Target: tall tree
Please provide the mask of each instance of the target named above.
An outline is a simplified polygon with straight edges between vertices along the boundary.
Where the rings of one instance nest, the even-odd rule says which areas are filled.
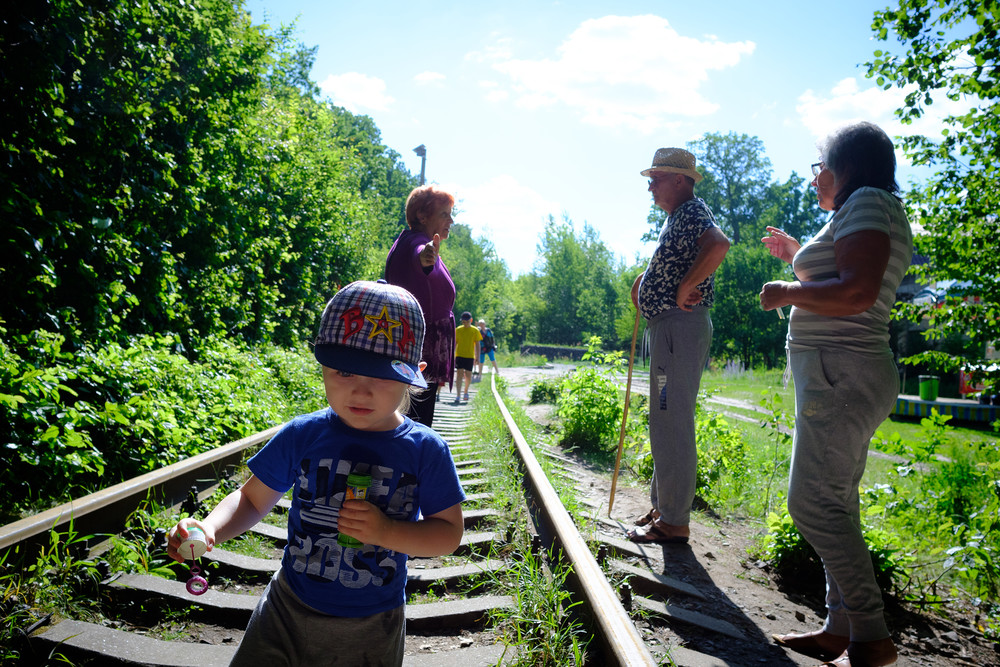
[[[772,171],[771,162],[765,155],[763,143],[756,137],[731,132],[725,135],[708,133],[701,139],[689,143],[689,147],[696,156],[705,176],[698,188],[698,193],[712,209],[720,225],[735,244],[739,244],[747,233],[756,233],[770,183]]]
[[[340,282],[374,276],[400,225],[404,198],[415,183],[394,152],[383,146],[372,120],[317,101],[318,88],[307,79],[315,51],[292,42],[290,28],[269,34],[251,23],[249,14],[231,0],[192,0],[188,2],[42,0],[12,5],[0,34],[0,138],[6,159],[0,162],[0,209],[6,222],[0,229],[0,281],[21,286],[0,303],[0,319],[15,336],[40,328],[64,334],[71,345],[152,332],[180,334],[187,348],[205,336],[222,335],[290,343],[310,336],[324,299]]]
[[[542,260],[540,295],[544,305],[538,324],[538,330],[541,342],[563,344],[579,344],[593,335],[599,336],[608,344],[616,347],[618,343],[614,325],[619,309],[624,307],[616,293],[615,276],[620,270],[610,249],[601,241],[597,232],[586,222],[580,235],[575,233],[572,221],[567,219],[558,225],[550,215],[537,249]]]
[[[541,337],[539,323],[543,321],[543,313],[545,309],[542,284],[545,278],[537,273],[526,273],[516,277],[511,286],[511,298],[515,306],[509,316],[505,336],[509,349],[518,349],[523,342],[548,342]]]
[[[867,73],[886,89],[895,86],[907,91],[903,107],[895,113],[907,125],[918,119],[935,100],[965,101],[968,111],[947,116],[940,137],[906,136],[901,146],[914,164],[932,166],[936,171],[925,185],[915,188],[908,197],[914,216],[926,232],[915,239],[916,252],[929,258],[914,270],[924,282],[955,281],[943,304],[909,305],[900,310],[914,322],[926,317],[930,327],[926,335],[933,340],[968,336],[980,353],[967,358],[941,351],[923,354],[912,360],[951,370],[961,367],[987,368],[984,352],[988,343],[1000,341],[1000,167],[995,156],[1000,155],[1000,71],[996,66],[1000,58],[1000,3],[965,0],[900,0],[898,7],[876,12],[872,26],[876,39],[887,43],[891,33],[903,48],[903,53],[894,53],[889,46],[875,51]],[[985,373],[1000,388],[1000,369]]]
[[[767,224],[778,226],[799,237],[814,233],[820,226],[821,213],[807,183],[793,172],[785,183],[771,182],[771,164],[764,151],[764,146],[758,138],[730,133],[725,135],[714,133],[707,134],[701,139],[688,143],[687,147],[698,159],[699,170],[705,178],[696,186],[695,194],[706,201],[724,232],[737,244],[743,241],[755,242],[761,236]],[[667,216],[665,212],[653,204],[647,218],[650,228],[643,237],[643,241],[655,241]]]
[[[815,192],[806,180],[800,177],[793,171],[788,180],[782,183],[776,181],[769,184],[759,222],[753,227],[755,234],[763,234],[766,227],[771,226],[782,229],[799,240],[805,240],[816,234],[824,225],[829,213],[820,209]],[[751,239],[751,243],[757,241],[757,237]]]
[[[762,364],[771,369],[783,361],[787,321],[779,318],[775,312],[765,312],[760,308],[759,294],[762,284],[777,278],[788,265],[773,258],[761,243],[746,243],[733,246],[715,274],[716,300],[711,312],[714,329],[711,354],[714,359],[738,359],[746,369]]]
[[[456,224],[451,227],[448,240],[441,244],[441,255],[449,269],[456,286],[457,293],[455,307],[456,320],[462,311],[471,311],[475,319],[486,319],[498,338],[506,335],[506,320],[512,308],[505,286],[510,284],[510,276],[505,264],[497,255],[492,242],[483,237],[473,238],[470,227],[464,224]]]

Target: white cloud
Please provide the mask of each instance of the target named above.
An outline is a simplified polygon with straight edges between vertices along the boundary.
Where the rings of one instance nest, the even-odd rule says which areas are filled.
[[[923,135],[933,139],[939,139],[944,117],[953,114],[961,114],[968,110],[971,104],[963,101],[953,102],[947,99],[943,93],[935,95],[936,103],[926,107],[924,115],[909,125],[902,124],[893,113],[903,106],[905,97],[910,89],[891,88],[886,91],[870,82],[864,88],[854,77],[844,79],[833,86],[828,94],[818,94],[812,90],[807,90],[799,97],[796,108],[802,122],[818,141],[840,126],[862,120],[870,121],[880,126],[889,136],[912,135]]]
[[[496,49],[493,68],[508,76],[516,103],[527,109],[562,104],[577,110],[587,124],[612,127],[626,126],[648,134],[684,117],[704,116],[715,112],[720,106],[699,91],[712,71],[734,67],[757,47],[750,41],[725,43],[712,36],[699,39],[679,35],[664,17],[647,15],[630,17],[610,16],[585,21],[559,46],[557,59],[526,60],[500,57],[504,49]]]
[[[537,192],[517,181],[513,176],[502,174],[476,186],[464,186],[445,184],[440,186],[456,195],[458,212],[456,222],[467,225],[471,228],[474,237],[485,237],[493,243],[499,257],[503,258],[512,274],[517,275],[531,271],[536,257],[536,247],[549,215],[559,218],[560,205],[548,200]]]
[[[362,113],[366,110],[385,111],[390,107],[395,100],[386,93],[386,83],[381,79],[356,72],[349,72],[342,74],[328,76],[320,85],[321,90],[336,104],[344,107],[354,113]]]
[[[493,44],[480,51],[473,51],[465,55],[465,60],[469,62],[482,63],[506,60],[512,58],[512,52],[511,48],[512,40],[509,38],[497,38]]]
[[[414,77],[415,82],[422,85],[431,84],[437,84],[442,82],[446,79],[445,75],[439,72],[426,71],[419,74]]]
[[[903,94],[895,90],[886,91],[874,86],[862,89],[854,77],[841,80],[824,96],[807,89],[798,99],[797,110],[803,123],[815,139],[821,139],[837,128],[848,123],[865,120],[878,124],[889,134],[893,134],[894,110],[899,107]]]
[[[492,103],[504,101],[509,98],[509,92],[500,88],[500,84],[498,82],[491,80],[483,80],[478,83],[479,87],[486,91],[485,96],[486,100]]]

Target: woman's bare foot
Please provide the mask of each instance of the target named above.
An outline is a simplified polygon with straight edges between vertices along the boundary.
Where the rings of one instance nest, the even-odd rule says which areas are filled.
[[[883,667],[895,664],[898,658],[898,653],[890,637],[880,640],[865,642],[850,642],[843,654],[836,659],[824,664],[836,667]]]
[[[849,637],[829,633],[824,630],[800,634],[771,635],[777,644],[807,656],[821,660],[831,660],[840,656],[844,655],[850,644]]]

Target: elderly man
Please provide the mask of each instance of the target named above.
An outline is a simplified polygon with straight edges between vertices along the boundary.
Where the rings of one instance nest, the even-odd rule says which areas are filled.
[[[705,202],[694,195],[694,185],[703,178],[697,171],[695,155],[680,148],[661,148],[655,152],[652,166],[640,172],[649,178],[649,188],[655,204],[669,214],[659,236],[656,248],[644,273],[635,280],[631,292],[632,301],[647,322],[651,353],[649,423],[654,469],[650,495],[652,508],[627,535],[631,541],[643,543],[680,543],[688,541],[690,512],[695,492],[697,462],[694,415],[696,399],[702,372],[707,362],[713,332],[709,309],[714,301],[714,273],[726,255],[730,244]]]

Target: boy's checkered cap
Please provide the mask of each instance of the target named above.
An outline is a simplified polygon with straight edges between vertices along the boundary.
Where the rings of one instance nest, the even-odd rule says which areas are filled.
[[[419,368],[425,330],[425,324],[421,308],[415,297],[405,289],[381,281],[358,281],[345,286],[329,301],[324,310],[314,348],[314,356],[322,365],[352,374],[398,381],[424,388],[427,384]]]

